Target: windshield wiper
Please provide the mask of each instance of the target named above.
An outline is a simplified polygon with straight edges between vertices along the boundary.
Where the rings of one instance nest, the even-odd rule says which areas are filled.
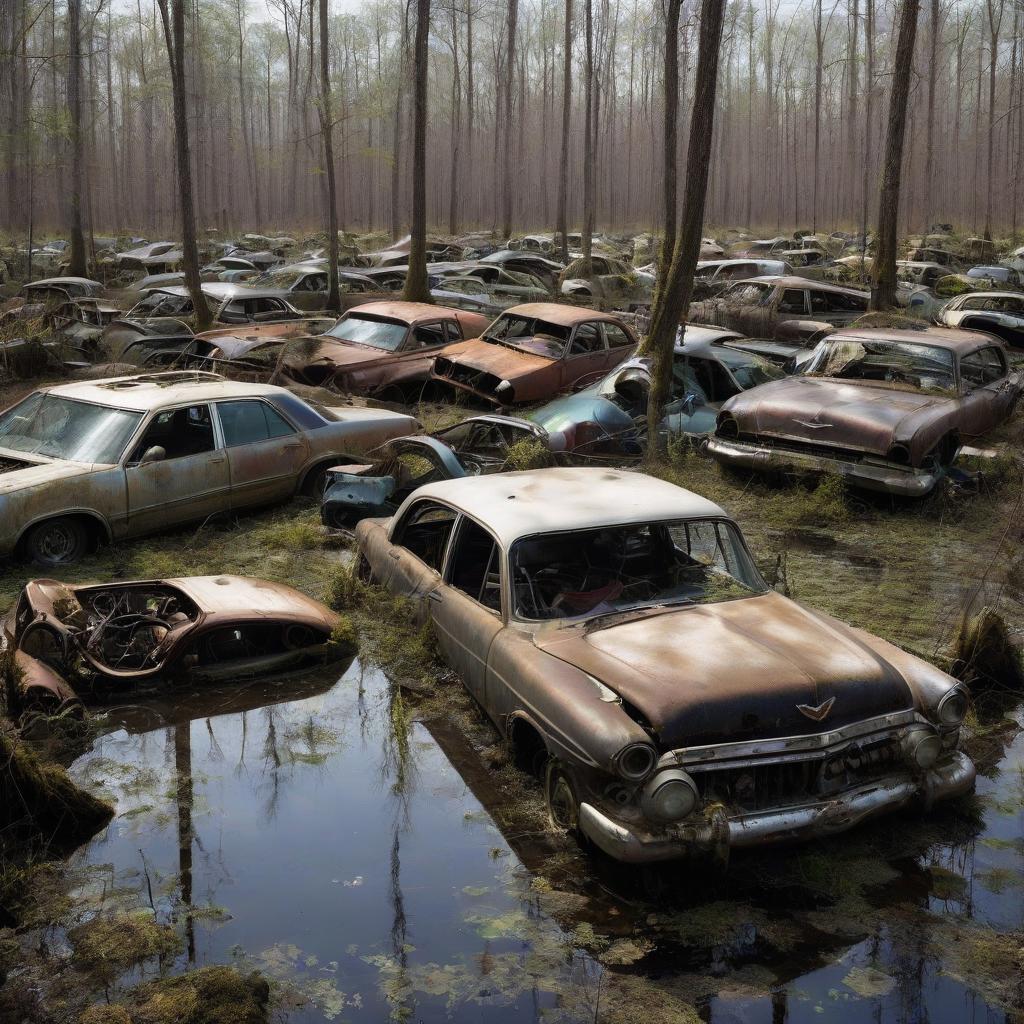
[[[582,624],[585,633],[589,632],[600,623],[608,619],[640,612],[666,613],[678,607],[693,605],[697,603],[693,599],[679,597],[652,604],[644,603],[610,610],[590,617]]]

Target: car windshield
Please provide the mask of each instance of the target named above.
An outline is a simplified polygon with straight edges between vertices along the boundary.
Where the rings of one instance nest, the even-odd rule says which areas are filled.
[[[515,314],[504,314],[496,319],[482,336],[485,340],[502,343],[520,350],[556,359],[562,357],[570,332],[569,327]]]
[[[252,282],[254,286],[277,289],[289,289],[306,271],[278,269],[268,271],[255,278]]]
[[[951,391],[955,386],[955,369],[952,351],[926,344],[879,339],[848,338],[822,341],[805,371],[808,376],[825,377],[886,385],[909,390],[928,390]]]
[[[786,376],[785,372],[778,366],[761,357],[733,351],[723,346],[718,351],[719,360],[725,364],[741,389],[746,390],[767,382],[781,379]]]
[[[139,301],[127,315],[132,318],[138,317],[171,316],[182,314],[187,314],[191,312],[191,301],[190,296],[154,291]]]
[[[0,447],[21,452],[86,463],[113,464],[117,462],[143,417],[142,413],[80,402],[38,391],[0,416]]]
[[[396,351],[401,345],[409,329],[405,323],[363,317],[359,315],[350,315],[343,318],[326,332],[326,336],[356,344],[388,351]]]
[[[643,608],[724,602],[763,593],[767,589],[743,544],[736,527],[726,521],[711,519],[693,519],[626,525],[532,536],[515,542],[510,559],[516,617],[529,620],[599,617]]]

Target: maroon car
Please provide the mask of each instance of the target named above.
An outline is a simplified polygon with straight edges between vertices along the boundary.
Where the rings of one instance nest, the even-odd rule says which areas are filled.
[[[417,399],[424,383],[428,380],[434,358],[446,345],[477,336],[487,327],[488,319],[478,314],[431,304],[394,301],[368,303],[349,310],[329,329],[306,344],[298,343],[291,346],[284,360],[284,371],[294,380],[310,385],[334,384],[339,390],[370,395],[382,400],[401,402]]]
[[[963,441],[982,435],[1009,417],[1022,391],[1021,373],[1010,369],[1004,342],[981,332],[931,328],[901,330],[852,328],[834,333],[822,340],[802,374],[768,383],[733,397],[723,405],[708,451],[722,464],[764,471],[836,472],[860,487],[909,497],[928,494],[948,468]]]
[[[576,390],[594,382],[634,353],[638,340],[631,328],[618,317],[584,308],[554,303],[533,303],[515,306],[503,312],[477,339],[448,346],[437,355],[431,379],[446,389],[471,395],[494,406],[506,406],[549,399],[561,392]]]

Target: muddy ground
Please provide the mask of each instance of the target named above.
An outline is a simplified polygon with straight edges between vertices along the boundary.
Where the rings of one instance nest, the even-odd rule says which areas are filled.
[[[828,842],[734,857],[726,878],[711,879],[689,864],[629,873],[581,852],[573,841],[548,829],[538,786],[512,766],[503,747],[395,601],[351,583],[345,538],[325,535],[312,504],[298,500],[287,507],[96,553],[65,577],[80,580],[239,572],[280,580],[344,606],[362,635],[360,654],[349,663],[297,677],[196,691],[133,693],[94,711],[88,733],[68,739],[39,732],[32,744],[67,763],[74,780],[116,807],[111,824],[68,859],[35,864],[0,919],[0,1020],[75,1020],[92,1004],[93,1021],[201,1019],[137,985],[209,965],[232,965],[270,981],[270,1015],[293,1021],[410,1021],[799,1022],[1000,1022],[1024,1020],[1024,720],[1019,697],[996,681],[978,692],[970,747],[982,770],[976,795],[932,812],[894,815]],[[776,487],[730,474],[681,448],[656,471],[717,500],[740,521],[765,572],[794,597],[882,635],[944,666],[964,607],[994,606],[1017,634],[1021,620],[1024,476],[1015,454],[985,461],[978,493],[946,493],[920,505],[849,497],[840,487]],[[9,565],[0,576],[0,610],[13,603],[31,569]],[[995,439],[1000,452],[1020,451],[1020,420]]]

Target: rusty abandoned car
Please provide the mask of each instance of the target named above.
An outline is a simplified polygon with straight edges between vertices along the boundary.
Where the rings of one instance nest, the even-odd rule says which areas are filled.
[[[0,626],[0,650],[13,651],[19,700],[23,707],[49,711],[81,708],[82,695],[115,692],[146,681],[204,681],[231,680],[287,671],[307,666],[345,652],[330,641],[339,617],[327,607],[288,586],[246,577],[214,576],[73,586],[49,579],[31,580]]]
[[[356,530],[363,574],[413,601],[432,623],[441,652],[526,765],[543,766],[549,814],[556,825],[577,830],[615,859],[636,863],[700,853],[722,858],[732,848],[838,833],[873,815],[921,800],[927,803],[971,790],[976,770],[957,745],[969,698],[959,682],[923,661],[876,637],[791,601],[766,587],[737,526],[717,505],[682,488],[641,474],[592,468],[560,468],[444,481],[415,490],[390,520],[363,520]]]
[[[429,376],[435,355],[452,342],[474,337],[488,325],[488,318],[467,311],[424,303],[382,302],[360,304],[347,312],[330,328],[305,345],[292,345],[284,360],[282,369],[294,380],[307,385],[333,385],[340,390],[400,402],[417,398]]]
[[[551,398],[560,392],[575,390],[594,382],[633,353],[638,341],[631,328],[615,315],[553,303],[531,303],[512,307],[500,315],[477,339],[449,345],[438,353],[433,365],[432,380],[444,391],[473,397],[492,406],[503,407]]]
[[[272,504],[300,492],[321,493],[328,468],[419,427],[413,417],[387,410],[314,406],[281,387],[229,381],[213,373],[181,371],[64,384],[36,391],[0,415],[0,555],[21,554],[46,567],[77,561],[93,544],[153,533],[225,511]]]
[[[1010,417],[1021,394],[1022,375],[1009,367],[1004,342],[980,332],[935,328],[918,330],[850,329],[833,333],[821,342],[802,374],[766,384],[729,400],[723,407],[708,451],[722,464],[767,472],[807,471],[836,473],[861,488],[910,497],[928,494],[946,472],[964,440],[977,438]]]

